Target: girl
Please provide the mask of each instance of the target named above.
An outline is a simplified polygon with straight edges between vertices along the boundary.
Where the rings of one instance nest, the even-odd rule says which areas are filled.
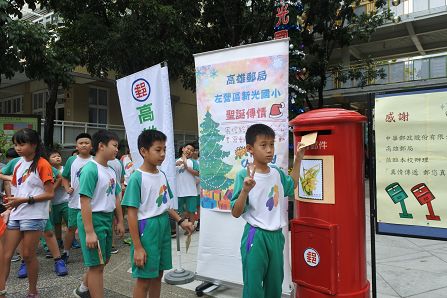
[[[12,183],[16,188],[15,197],[8,197],[5,207],[11,210],[6,232],[4,236],[4,253],[1,257],[3,262],[0,271],[0,297],[6,297],[6,283],[10,270],[10,261],[20,241],[22,241],[22,254],[28,270],[29,292],[27,297],[32,298],[38,297],[37,289],[38,267],[38,261],[36,257],[36,252],[40,235],[44,230],[49,214],[49,201],[54,197],[53,182],[53,176],[52,169],[48,161],[43,158],[44,150],[38,133],[31,129],[26,128],[18,131],[14,134],[12,139],[16,151],[21,157],[14,168]]]

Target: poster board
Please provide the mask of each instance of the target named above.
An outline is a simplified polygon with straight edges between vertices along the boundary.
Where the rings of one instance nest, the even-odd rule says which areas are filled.
[[[245,221],[240,218],[236,219],[230,213],[230,200],[232,196],[234,179],[238,171],[245,168],[251,160],[245,149],[245,131],[251,124],[262,123],[273,128],[276,134],[275,153],[272,163],[284,169],[288,167],[288,68],[289,43],[288,39],[282,39],[204,53],[195,55],[200,154],[201,204],[201,225],[197,263],[197,274],[199,279],[238,285],[242,285],[242,271],[240,251],[240,243]],[[283,229],[286,240],[284,254],[284,274],[283,293],[290,293],[292,288],[289,254],[288,229]]]
[[[378,234],[387,234],[414,237],[438,239],[447,239],[447,190],[444,186],[447,180],[447,156],[444,151],[447,140],[447,89],[426,89],[399,93],[393,93],[376,96],[374,123],[375,130],[376,170],[377,230]]]
[[[12,141],[12,137],[17,130],[25,128],[29,128],[41,133],[41,119],[39,115],[22,115],[0,114],[0,121],[1,151],[3,152],[9,148],[13,147]]]

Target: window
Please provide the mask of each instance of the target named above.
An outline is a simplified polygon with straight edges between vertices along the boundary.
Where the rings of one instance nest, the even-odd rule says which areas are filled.
[[[15,114],[22,113],[23,111],[23,98],[22,96],[18,96],[16,97],[8,98],[0,100],[0,113],[9,114]]]
[[[108,100],[108,93],[106,89],[96,88],[91,87],[89,91],[89,122],[94,123],[107,124],[108,119],[108,110],[107,106]]]
[[[42,116],[46,115],[45,114],[45,110],[46,102],[49,96],[48,91],[42,91],[34,93],[33,92],[32,99],[32,113],[35,114]]]

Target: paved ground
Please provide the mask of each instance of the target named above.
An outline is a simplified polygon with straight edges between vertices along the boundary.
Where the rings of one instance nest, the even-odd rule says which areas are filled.
[[[401,297],[424,298],[438,298],[447,297],[447,242],[376,235],[377,273],[377,283],[378,297],[382,298]],[[80,250],[74,250],[70,260],[69,267],[70,272],[69,276],[60,278],[55,275],[52,268],[53,262],[44,258],[41,252],[39,258],[41,266],[40,275],[38,286],[41,292],[41,297],[73,297],[71,293],[78,284],[84,270],[80,261]],[[128,270],[130,266],[129,255],[129,247],[123,244],[119,244],[120,253],[112,256],[111,263],[106,267],[105,278],[106,297],[114,298],[123,297],[131,297],[133,282]],[[182,286],[172,286],[163,283],[162,297],[196,297],[194,289],[201,282],[196,281]],[[27,280],[19,280],[16,276],[19,264],[13,263],[8,284],[10,294],[9,297],[26,297]],[[200,233],[195,233],[193,237],[189,253],[182,256],[182,264],[184,268],[194,272],[196,268],[196,258],[198,246],[198,238]],[[221,288],[210,293],[212,297],[226,298],[231,297],[241,297],[241,288]],[[368,256],[368,265],[370,265],[370,245],[368,240],[367,248]],[[367,216],[367,235],[369,240],[369,216]],[[176,263],[176,253],[173,251],[174,267]],[[369,214],[369,198],[367,198],[367,214]],[[184,252],[184,239],[182,235],[181,244]],[[173,250],[175,249],[175,242],[173,242]]]

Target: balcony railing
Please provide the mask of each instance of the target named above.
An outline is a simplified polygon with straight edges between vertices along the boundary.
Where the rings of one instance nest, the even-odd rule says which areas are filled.
[[[120,139],[127,139],[124,126],[122,125],[103,124],[82,122],[68,121],[55,120],[54,125],[53,142],[62,146],[63,147],[72,147],[76,145],[75,139],[78,134],[86,132],[92,135],[100,129],[107,129],[116,133]],[[188,131],[174,130],[174,136],[175,148],[177,149],[186,143],[197,141],[197,133]],[[43,129],[45,124],[45,119],[42,119],[41,123]],[[43,130],[42,128],[41,133],[43,139]]]
[[[421,13],[426,14],[437,13],[441,10],[445,9],[447,5],[447,0],[400,0],[399,4],[395,6],[392,0],[388,0],[388,8],[393,12],[394,16],[402,16],[415,13]],[[356,8],[355,10],[357,14],[373,12],[376,9],[374,3],[367,1]]]
[[[397,61],[392,61],[383,64],[378,67],[384,70],[386,77],[383,79],[378,78],[368,83],[368,85],[382,85],[424,80],[432,79],[447,78],[447,56],[445,53],[444,55],[418,58],[413,58]],[[327,82],[324,90],[330,90],[346,88],[353,88],[358,87],[358,83],[355,81],[349,80],[344,83],[337,80],[335,74],[327,73]]]

